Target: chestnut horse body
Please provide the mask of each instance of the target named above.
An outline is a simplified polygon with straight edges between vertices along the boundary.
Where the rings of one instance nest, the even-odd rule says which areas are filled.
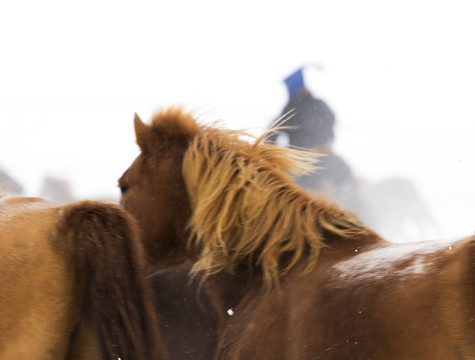
[[[159,335],[149,288],[145,276],[142,248],[138,242],[134,221],[124,210],[115,205],[89,201],[78,202],[64,205],[36,198],[9,198],[0,201],[0,358],[12,360],[35,359],[41,360],[58,359],[70,360],[89,359],[93,360],[128,359],[159,359]]]
[[[323,198],[314,198],[294,184],[288,174],[299,175],[311,169],[311,155],[297,150],[282,149],[262,142],[262,136],[252,143],[242,140],[243,132],[226,130],[214,125],[200,125],[192,116],[176,108],[157,114],[149,126],[136,117],[135,130],[141,153],[119,181],[122,193],[121,204],[136,217],[143,234],[142,239],[148,257],[159,266],[172,266],[188,258],[195,261],[191,273],[200,279],[217,315],[216,359],[475,359],[474,257],[475,238],[407,244],[390,244],[359,222],[355,216]]]

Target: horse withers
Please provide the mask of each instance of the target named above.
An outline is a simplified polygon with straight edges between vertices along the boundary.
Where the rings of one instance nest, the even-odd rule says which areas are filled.
[[[157,114],[149,126],[136,117],[135,130],[141,153],[119,181],[122,194],[121,204],[137,218],[142,231],[142,240],[148,258],[161,266],[179,263],[185,255],[194,262],[191,273],[200,279],[220,320],[214,359],[391,359],[475,359],[475,308],[473,303],[475,272],[474,264],[475,238],[410,244],[391,244],[363,225],[356,216],[324,198],[316,198],[294,184],[291,178],[312,169],[310,154],[297,150],[280,148],[263,142],[265,135],[250,143],[245,132],[228,130],[215,125],[204,125],[179,109],[171,109]]]
[[[75,360],[84,359],[130,359],[160,359],[159,352],[160,341],[149,286],[145,279],[142,249],[137,239],[136,225],[130,215],[116,205],[90,201],[77,202],[65,205],[36,198],[8,198],[0,201],[0,359],[11,360],[36,359],[40,360],[55,359]]]

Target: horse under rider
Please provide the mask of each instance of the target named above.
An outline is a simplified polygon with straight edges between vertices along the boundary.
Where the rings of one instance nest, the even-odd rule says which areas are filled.
[[[350,166],[338,155],[332,151],[334,136],[335,115],[325,102],[313,96],[311,92],[305,87],[302,67],[284,79],[289,95],[289,99],[282,112],[282,116],[289,119],[284,123],[285,128],[280,132],[287,134],[289,145],[323,154],[318,165],[319,169],[312,173],[301,177],[295,180],[299,185],[313,193],[326,195],[339,202],[345,207],[355,210],[361,209],[361,203],[357,185]],[[277,141],[279,134],[275,134],[267,138],[272,141]]]

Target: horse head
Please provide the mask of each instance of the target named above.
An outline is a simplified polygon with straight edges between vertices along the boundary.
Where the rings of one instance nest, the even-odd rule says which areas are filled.
[[[162,267],[176,264],[184,260],[186,244],[188,237],[186,227],[191,211],[182,173],[182,159],[187,148],[190,140],[196,130],[196,125],[177,109],[172,109],[157,116],[151,125],[144,124],[139,117],[135,115],[135,126],[136,140],[141,152],[130,167],[119,180],[119,186],[121,190],[121,204],[136,217],[140,225],[144,241],[144,245],[147,255]],[[177,122],[175,118],[181,118],[182,122]]]

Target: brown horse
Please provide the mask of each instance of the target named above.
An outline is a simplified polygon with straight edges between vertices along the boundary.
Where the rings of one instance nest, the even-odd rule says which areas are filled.
[[[189,261],[179,265],[159,270],[153,273],[149,277],[155,291],[155,307],[160,317],[160,334],[163,341],[163,349],[172,359],[189,360],[208,360],[212,359],[216,349],[216,342],[218,330],[218,325],[224,321],[224,314],[219,318],[219,314],[215,312],[212,300],[205,289],[200,289],[200,282],[196,279],[191,280],[189,274],[193,264]]]
[[[159,359],[160,341],[149,287],[146,283],[142,248],[138,241],[136,226],[131,216],[117,205],[88,201],[78,202],[65,205],[36,198],[12,198],[0,200],[0,359],[16,360],[31,359],[45,360],[54,359],[74,360],[85,359],[121,359],[138,360]]]
[[[361,224],[355,216],[323,198],[315,198],[294,184],[289,175],[300,175],[311,168],[309,155],[296,150],[279,148],[262,142],[262,137],[250,143],[244,139],[245,133],[199,124],[192,116],[175,108],[155,115],[151,125],[146,125],[136,116],[135,130],[141,153],[119,181],[122,193],[122,204],[136,216],[142,231],[147,256],[162,266],[179,262],[186,256],[195,261],[192,272],[205,279],[204,285],[219,316],[233,315],[221,323],[215,359],[475,359],[475,264],[475,238],[411,244],[390,244]]]

